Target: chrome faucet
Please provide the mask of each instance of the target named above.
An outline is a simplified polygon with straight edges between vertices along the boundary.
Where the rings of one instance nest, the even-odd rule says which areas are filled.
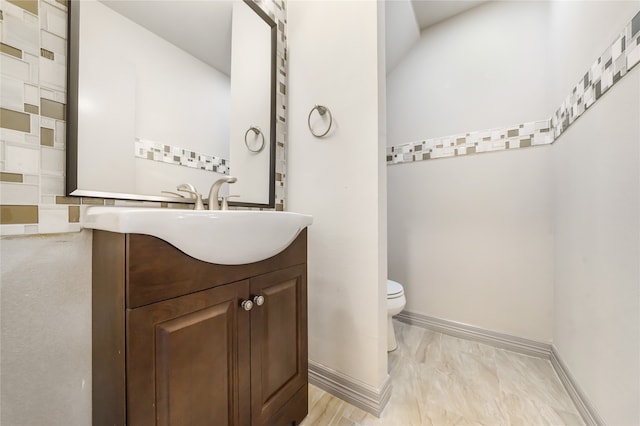
[[[208,199],[208,210],[220,210],[221,208],[218,198],[219,198],[219,191],[221,187],[224,183],[229,183],[229,184],[233,183],[237,181],[236,177],[229,176],[221,178],[214,182],[210,189]]]

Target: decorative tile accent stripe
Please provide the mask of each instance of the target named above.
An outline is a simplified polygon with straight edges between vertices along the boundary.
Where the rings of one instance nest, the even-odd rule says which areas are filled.
[[[186,149],[144,139],[136,139],[134,144],[135,148],[135,157],[160,162],[188,167],[225,174],[229,174],[229,160],[224,159],[211,155],[199,153]]]
[[[578,118],[640,61],[640,27],[633,28],[634,22],[640,21],[640,11],[627,25],[622,32],[616,39],[594,63],[591,67],[577,83],[558,109],[554,113],[551,119],[554,130],[554,135],[556,139]]]
[[[429,139],[387,147],[386,160],[388,165],[496,151],[551,144],[592,105],[636,65],[640,62],[640,12],[638,12],[612,44],[605,51],[578,82],[550,119],[525,123],[516,126],[486,130]]]
[[[543,121],[530,122],[507,128],[498,128],[418,141],[391,147],[387,147],[387,164],[394,164],[465,155],[509,149],[516,149],[538,145],[546,145],[553,142],[553,137],[550,131],[550,120],[541,120]]]

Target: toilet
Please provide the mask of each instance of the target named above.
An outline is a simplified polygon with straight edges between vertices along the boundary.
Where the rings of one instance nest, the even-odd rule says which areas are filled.
[[[398,282],[391,280],[387,280],[387,315],[388,319],[387,342],[387,351],[390,352],[397,348],[397,343],[393,326],[392,317],[400,313],[405,308],[406,302],[403,286]]]

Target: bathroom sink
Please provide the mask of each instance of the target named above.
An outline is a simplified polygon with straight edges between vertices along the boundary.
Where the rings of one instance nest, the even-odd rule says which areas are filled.
[[[151,235],[164,240],[190,256],[211,263],[233,265],[256,262],[274,256],[289,246],[301,231],[313,222],[312,216],[288,212],[262,211],[201,211],[178,209],[91,206],[87,208],[82,221],[83,227],[93,229],[122,233],[133,233]]]

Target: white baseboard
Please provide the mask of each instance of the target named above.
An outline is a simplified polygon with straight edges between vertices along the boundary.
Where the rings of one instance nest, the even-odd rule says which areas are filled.
[[[461,323],[427,316],[402,310],[395,318],[405,323],[428,329],[461,338],[476,341],[500,348],[527,355],[549,359],[557,375],[564,386],[587,426],[597,426],[604,425],[604,422],[577,383],[558,353],[554,345],[544,342],[540,342]]]
[[[388,374],[380,389],[377,389],[311,360],[309,360],[309,382],[321,389],[367,412],[379,417],[389,400],[392,387],[389,375]]]
[[[586,396],[578,386],[576,381],[559,355],[556,348],[552,343],[551,348],[551,354],[550,359],[553,367],[587,426],[597,426],[604,425],[604,422]]]
[[[550,359],[551,344],[518,337],[457,322],[432,317],[407,311],[403,311],[394,318],[406,323],[433,330],[446,334],[465,339],[477,341],[491,345],[500,348],[527,355]]]

